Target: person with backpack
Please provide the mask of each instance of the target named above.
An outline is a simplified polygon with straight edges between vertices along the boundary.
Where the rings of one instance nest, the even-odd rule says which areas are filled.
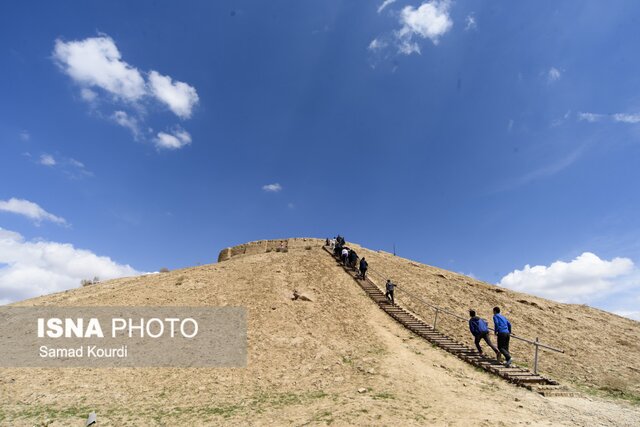
[[[501,354],[505,356],[506,361],[505,366],[510,367],[513,362],[513,359],[510,354],[509,349],[510,334],[512,329],[511,324],[507,318],[504,315],[500,314],[500,308],[496,306],[492,309],[494,314],[493,318],[495,334],[497,335],[498,347]]]
[[[392,306],[394,303],[394,289],[397,285],[393,284],[389,278],[386,283],[386,291],[385,295],[387,299],[391,302]]]
[[[487,322],[483,319],[477,316],[475,310],[469,310],[469,328],[471,333],[475,339],[475,345],[480,355],[483,355],[483,351],[480,345],[480,341],[484,339],[489,346],[496,354],[496,358],[500,361],[500,357],[501,353],[493,344],[490,339],[489,330]]]
[[[348,260],[350,249],[346,247],[343,247],[341,254],[341,259],[344,266],[347,266],[348,264]]]
[[[351,249],[348,255],[348,262],[350,267],[354,270],[356,269],[357,262],[359,257],[358,256],[355,250]]]
[[[366,279],[366,273],[368,266],[368,264],[364,256],[363,256],[361,260],[360,259],[359,267],[361,279],[364,280]]]

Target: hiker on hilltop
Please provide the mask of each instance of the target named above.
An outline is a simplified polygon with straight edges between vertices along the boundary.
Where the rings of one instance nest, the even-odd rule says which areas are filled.
[[[393,284],[389,278],[386,283],[386,291],[385,295],[387,299],[391,302],[392,306],[394,303],[394,290],[397,285]]]
[[[487,322],[483,319],[477,316],[475,310],[469,310],[469,328],[471,333],[475,339],[475,345],[480,355],[483,355],[483,351],[480,345],[480,341],[484,339],[489,346],[496,354],[496,358],[500,361],[500,356],[501,354],[497,348],[493,344],[490,339],[489,330]]]
[[[356,250],[350,250],[349,253],[348,257],[349,265],[351,268],[355,270],[356,268],[357,262],[359,257],[355,251]]]
[[[349,253],[349,248],[345,247],[342,250],[341,255],[342,263],[346,266],[347,266]]]
[[[368,266],[368,264],[364,256],[360,261],[359,266],[360,275],[363,281],[366,277],[366,273]]]
[[[505,356],[506,361],[505,366],[510,367],[513,362],[513,360],[509,352],[509,344],[511,331],[512,327],[509,321],[504,315],[500,314],[500,307],[494,307],[493,310],[494,315],[493,318],[495,332],[497,336],[498,348],[501,354]]]
[[[341,242],[337,242],[334,248],[334,255],[339,258],[341,257],[343,246],[339,243]]]

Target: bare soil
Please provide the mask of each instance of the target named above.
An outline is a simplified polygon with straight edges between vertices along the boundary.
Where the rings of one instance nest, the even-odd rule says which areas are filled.
[[[160,274],[116,280],[22,302],[16,305],[95,306],[245,306],[248,311],[248,367],[227,369],[130,368],[120,369],[0,369],[0,425],[83,425],[89,411],[96,410],[100,426],[143,425],[379,425],[400,426],[449,425],[640,426],[640,406],[629,401],[592,394],[594,390],[614,388],[627,397],[638,394],[639,372],[634,371],[639,360],[640,323],[586,307],[565,305],[506,290],[497,293],[493,286],[462,276],[383,253],[357,249],[368,258],[371,267],[398,281],[400,302],[402,286],[463,314],[471,304],[487,317],[491,306],[500,304],[514,325],[514,331],[524,336],[538,336],[545,342],[567,349],[568,355],[542,354],[542,369],[552,377],[588,391],[578,398],[545,398],[478,370],[410,333],[380,310],[316,242],[308,249],[235,256],[224,262]],[[462,322],[443,321],[441,325],[461,340],[470,341]],[[532,349],[513,345],[516,359],[525,362]],[[294,289],[311,300],[291,299]],[[429,311],[420,313],[429,319]]]

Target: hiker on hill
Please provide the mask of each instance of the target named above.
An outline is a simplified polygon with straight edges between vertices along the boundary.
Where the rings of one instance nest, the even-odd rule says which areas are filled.
[[[334,255],[339,258],[341,257],[343,247],[342,246],[339,242],[337,242],[334,248]]]
[[[360,261],[359,266],[360,275],[363,281],[366,277],[366,273],[368,266],[368,264],[364,256]]]
[[[359,258],[355,250],[350,250],[348,257],[349,265],[352,269],[355,269],[356,267],[358,258]]]
[[[345,247],[342,250],[341,255],[342,263],[346,266],[347,266],[349,253],[349,248]]]
[[[480,355],[483,355],[483,351],[480,345],[480,341],[484,339],[489,346],[496,354],[496,358],[500,361],[500,353],[498,349],[493,344],[490,339],[489,330],[487,323],[485,320],[477,316],[475,310],[469,310],[469,314],[470,318],[469,323],[469,328],[471,333],[475,339],[475,345]]]
[[[394,290],[397,285],[393,284],[389,278],[386,283],[386,291],[385,295],[387,299],[391,302],[392,306],[394,303]]]
[[[493,318],[495,332],[497,336],[498,346],[500,353],[505,356],[506,361],[505,366],[510,367],[513,361],[513,360],[509,352],[509,345],[511,330],[511,325],[508,319],[500,313],[500,307],[494,307],[493,310],[494,315]]]

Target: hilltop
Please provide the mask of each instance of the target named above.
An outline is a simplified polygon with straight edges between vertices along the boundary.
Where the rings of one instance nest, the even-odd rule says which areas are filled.
[[[639,394],[640,323],[587,307],[561,304],[504,289],[451,272],[354,245],[359,254],[366,256],[372,268],[428,300],[462,314],[472,305],[486,318],[492,305],[500,305],[513,323],[515,332],[567,350],[567,355],[541,354],[541,372],[584,392],[577,398],[545,398],[481,372],[415,336],[383,313],[321,247],[321,239],[287,239],[255,242],[222,250],[218,263],[153,275],[119,279],[21,302],[17,305],[94,306],[245,306],[248,311],[248,364],[246,368],[0,369],[0,425],[31,425],[50,419],[50,425],[80,424],[89,411],[96,410],[101,425],[222,425],[473,425],[640,425],[640,407],[625,401],[606,399],[590,393],[600,390],[616,393],[632,399]],[[442,318],[437,323],[461,341],[471,342],[463,323]],[[516,363],[527,363],[532,349],[513,344]],[[428,320],[433,314],[418,305],[409,307]],[[291,298],[294,290],[310,301]]]

